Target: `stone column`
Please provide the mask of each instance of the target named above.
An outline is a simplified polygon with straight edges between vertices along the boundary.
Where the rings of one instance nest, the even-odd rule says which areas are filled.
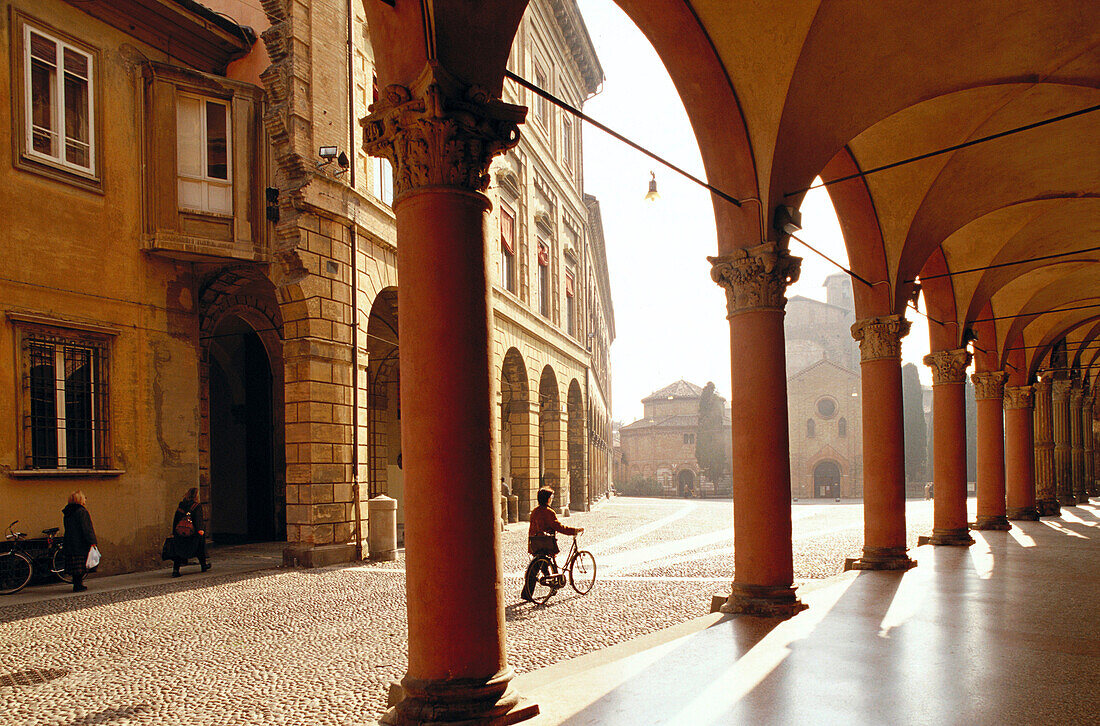
[[[966,503],[967,497],[967,472],[964,386],[966,371],[972,355],[963,348],[934,352],[924,358],[924,363],[933,369],[933,450],[934,516],[932,536],[918,538],[918,544],[966,546],[974,544],[968,530]]]
[[[1076,379],[1072,384],[1070,399],[1070,425],[1072,486],[1075,503],[1087,503],[1088,499],[1086,482],[1084,436],[1083,407],[1085,395],[1084,385],[1082,381]]]
[[[901,364],[901,340],[909,331],[911,324],[898,314],[860,320],[851,327],[853,337],[859,341],[861,358],[864,529],[865,539],[862,558],[846,560],[845,569],[872,569],[907,570],[917,563],[906,556],[904,439]]]
[[[1086,393],[1085,399],[1081,404],[1081,437],[1085,442],[1085,500],[1081,504],[1088,504],[1089,496],[1096,496],[1096,468],[1093,462],[1093,445],[1092,422],[1092,396]]]
[[[1034,432],[1034,470],[1036,486],[1036,505],[1040,516],[1056,516],[1061,513],[1057,495],[1054,455],[1052,388],[1052,381],[1049,376],[1039,379],[1034,385],[1035,393],[1034,400],[1035,404],[1033,420]]]
[[[1054,469],[1057,497],[1060,506],[1075,506],[1076,498],[1073,489],[1071,436],[1070,401],[1072,384],[1070,380],[1054,380],[1052,384],[1052,412],[1054,452]]]
[[[785,618],[805,608],[794,593],[790,497],[789,442],[783,321],[786,287],[798,278],[801,260],[771,241],[751,248],[741,248],[728,255],[708,258],[712,265],[711,277],[725,289],[731,340],[731,406],[737,413],[732,424],[732,460],[738,463],[733,472],[735,559],[735,576],[730,597],[721,608],[722,612]]]
[[[1007,516],[1008,520],[1033,521],[1040,519],[1036,504],[1036,493],[1034,473],[1033,422],[1032,410],[1033,392],[1031,386],[1009,386],[1004,389],[1005,473],[1007,493]]]
[[[973,529],[980,530],[1006,530],[1011,528],[1006,516],[1005,447],[1004,412],[1003,406],[1004,384],[1008,375],[1002,371],[990,371],[973,373],[971,379],[975,387],[977,422],[977,514]]]
[[[406,696],[382,720],[390,724],[511,723],[536,715],[538,706],[521,701],[511,683],[513,674],[506,661],[502,565],[499,532],[500,504],[494,480],[495,447],[492,405],[495,384],[491,358],[490,282],[487,257],[489,199],[485,195],[491,157],[515,144],[525,111],[460,82],[432,61],[410,88],[388,85],[363,121],[365,150],[393,163],[397,230],[403,464],[405,479],[408,646],[408,672],[401,682]]]

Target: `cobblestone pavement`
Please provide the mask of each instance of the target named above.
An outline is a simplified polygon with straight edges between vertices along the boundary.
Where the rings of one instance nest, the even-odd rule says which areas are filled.
[[[89,724],[373,724],[384,709],[387,684],[402,677],[406,664],[403,561],[392,563],[307,570],[275,570],[211,578],[191,585],[186,578],[136,589],[96,593],[95,579],[85,595],[0,608],[0,723],[69,726]],[[518,598],[527,558],[525,529],[514,525],[502,535],[510,661],[518,672],[536,669],[689,620],[707,612],[712,594],[726,592],[733,575],[732,506],[728,500],[696,501],[622,498],[607,501],[592,512],[573,515],[567,523],[588,528],[581,544],[595,553],[600,570],[596,586],[586,597],[563,589],[545,606],[531,606]],[[859,556],[862,541],[862,508],[859,502],[793,505],[795,573],[799,581],[838,574],[845,557]],[[909,501],[907,516],[912,547],[917,534],[931,531],[931,502]]]

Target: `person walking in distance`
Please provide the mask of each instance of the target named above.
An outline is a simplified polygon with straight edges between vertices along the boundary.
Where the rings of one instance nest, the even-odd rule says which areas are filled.
[[[192,556],[197,556],[202,572],[209,570],[211,566],[208,562],[205,543],[205,531],[202,507],[199,498],[199,491],[197,487],[191,487],[179,504],[173,518],[173,567],[172,578],[181,576],[180,567],[186,564]]]
[[[86,504],[86,495],[80,490],[71,493],[63,510],[64,541],[63,546],[66,571],[72,575],[73,592],[81,592],[89,589],[82,583],[87,571],[86,567],[88,555],[92,546],[98,543]]]

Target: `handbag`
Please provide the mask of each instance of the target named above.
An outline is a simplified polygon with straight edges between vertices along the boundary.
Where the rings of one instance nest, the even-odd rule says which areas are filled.
[[[101,560],[101,554],[96,545],[92,545],[89,551],[86,561],[86,569],[91,570],[98,566]]]

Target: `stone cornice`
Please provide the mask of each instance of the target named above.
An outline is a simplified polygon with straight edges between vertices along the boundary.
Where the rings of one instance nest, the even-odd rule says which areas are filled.
[[[901,361],[901,338],[908,334],[912,324],[899,314],[861,319],[851,326],[851,334],[859,343],[862,362],[889,359]]]
[[[966,370],[970,363],[972,355],[965,349],[954,349],[934,352],[924,357],[923,362],[932,369],[933,379],[933,385],[954,384],[961,384],[965,382]]]
[[[390,85],[383,90],[379,101],[371,106],[371,114],[361,121],[364,131],[364,151],[388,159],[395,169],[395,202],[414,189],[443,186],[483,193],[491,180],[488,171],[493,156],[516,145],[519,140],[518,124],[523,122],[526,112],[524,107],[504,103],[483,89],[465,85],[437,63],[431,61],[411,87]]]
[[[1032,409],[1034,401],[1034,394],[1032,386],[1006,386],[1004,389],[1004,409]]]
[[[1000,371],[989,371],[985,372],[977,372],[971,375],[971,380],[975,388],[975,400],[999,399],[1003,399],[1005,386],[1004,385],[1007,379],[1007,373]]]
[[[740,248],[728,255],[706,258],[712,263],[711,278],[726,291],[728,317],[747,312],[766,310],[782,311],[786,305],[785,289],[798,280],[800,270],[801,258],[793,256],[773,242],[767,242],[751,248]]]

